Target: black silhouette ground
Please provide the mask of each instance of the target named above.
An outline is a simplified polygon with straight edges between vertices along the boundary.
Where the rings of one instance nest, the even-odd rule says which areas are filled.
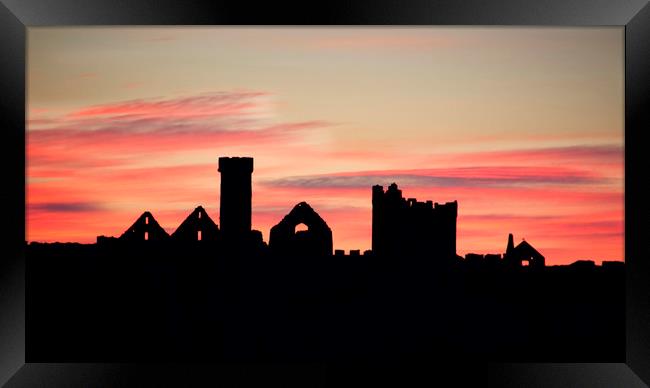
[[[624,358],[624,266],[574,266],[510,269],[503,267],[472,266],[468,261],[442,268],[434,258],[428,260],[393,257],[354,256],[274,257],[263,248],[216,254],[214,244],[199,241],[189,245],[149,241],[144,243],[90,245],[68,244],[32,244],[27,247],[27,360],[31,362],[52,361],[137,361],[150,360],[225,361],[302,361],[445,359],[477,360],[621,362]]]

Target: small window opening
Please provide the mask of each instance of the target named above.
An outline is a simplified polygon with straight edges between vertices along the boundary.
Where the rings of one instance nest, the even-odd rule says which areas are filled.
[[[295,231],[296,233],[302,231],[307,231],[308,229],[307,225],[303,224],[305,223],[301,223],[297,225],[296,224]]]
[[[201,212],[199,212],[198,215],[198,219],[201,219]]]
[[[531,263],[527,260],[523,260],[522,262],[522,266],[529,266],[530,264]]]
[[[144,240],[148,240],[149,235],[148,232],[145,232],[144,235]]]
[[[197,238],[199,242],[200,241],[202,240],[202,231],[200,230],[199,229],[198,234]]]
[[[145,224],[149,224],[149,218],[147,215],[145,218]]]

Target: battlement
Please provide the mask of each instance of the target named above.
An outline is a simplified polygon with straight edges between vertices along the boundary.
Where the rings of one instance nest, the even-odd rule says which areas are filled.
[[[420,252],[430,252],[433,256],[450,258],[455,257],[456,247],[456,237],[457,201],[449,202],[441,204],[430,200],[422,202],[414,198],[404,198],[396,183],[392,183],[385,192],[381,185],[375,185],[372,189],[373,218],[372,231],[372,250],[380,255],[393,255],[397,253]]]
[[[224,172],[231,172],[246,173],[251,174],[253,171],[253,157],[220,157],[218,160],[218,171],[223,173]]]

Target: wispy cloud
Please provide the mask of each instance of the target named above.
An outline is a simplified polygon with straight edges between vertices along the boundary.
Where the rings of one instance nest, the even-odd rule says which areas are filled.
[[[289,122],[277,122],[270,117],[265,99],[270,94],[263,92],[219,92],[165,99],[161,98],[132,100],[82,108],[60,116],[45,118],[31,118],[28,123],[28,165],[37,169],[59,167],[108,167],[131,163],[139,159],[150,158],[153,154],[187,152],[248,144],[253,148],[265,143],[288,143],[299,140],[303,133],[330,125],[323,121]]]
[[[576,169],[556,167],[467,167],[451,169],[432,169],[397,171],[369,171],[327,175],[288,177],[265,181],[264,184],[283,187],[324,188],[343,188],[368,187],[378,184],[385,185],[396,181],[402,185],[421,187],[503,187],[526,186],[571,185],[590,185],[604,183],[608,183],[609,179],[597,176],[591,173]]]
[[[446,156],[461,161],[479,162],[485,164],[509,164],[513,163],[522,164],[536,164],[543,163],[549,165],[580,161],[581,163],[598,164],[609,163],[621,166],[624,154],[624,150],[622,144],[605,144],[601,145],[581,145],[558,147],[524,148],[495,151],[471,152],[458,153]],[[442,156],[433,156],[433,160],[439,159]]]
[[[76,213],[81,212],[83,213],[100,211],[105,210],[104,206],[98,203],[88,202],[44,202],[40,203],[30,203],[28,206],[28,211],[42,212],[47,213]]]
[[[112,117],[136,119],[151,118],[210,118],[239,115],[250,115],[260,108],[261,104],[258,98],[268,96],[268,93],[260,92],[216,92],[207,94],[171,99],[159,98],[146,100],[142,99],[94,106],[74,111],[68,114],[68,118],[102,117]]]
[[[28,124],[29,131],[54,130],[80,130],[84,131],[108,129],[127,129],[133,133],[175,129],[190,129],[200,128],[208,130],[253,130],[272,124],[272,112],[269,102],[271,95],[265,92],[253,91],[238,91],[226,92],[222,91],[169,98],[156,97],[116,102],[84,107],[72,111],[55,114],[51,112],[46,116],[42,110],[31,109]]]

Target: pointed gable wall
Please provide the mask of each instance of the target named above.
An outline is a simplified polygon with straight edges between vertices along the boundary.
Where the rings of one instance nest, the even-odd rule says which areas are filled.
[[[545,267],[545,257],[524,239],[515,248],[513,235],[509,233],[508,243],[505,255],[504,256],[504,262],[511,267],[518,267],[522,266],[522,261],[527,261],[531,267]]]
[[[218,239],[219,229],[217,225],[209,216],[202,206],[198,206],[178,227],[171,237],[176,240],[181,241],[199,241],[199,233],[200,231],[201,241],[214,241]]]
[[[168,239],[170,237],[167,233],[158,223],[150,212],[146,211],[120,236],[120,240],[135,241],[143,241],[147,240],[152,241],[159,241]]]
[[[515,250],[515,254],[522,260],[529,260],[531,266],[539,267],[543,267],[545,264],[545,257],[538,252],[534,247],[524,240],[516,246]]]
[[[271,228],[269,244],[270,248],[277,254],[290,254],[324,256],[332,255],[333,247],[332,232],[325,221],[305,202],[301,202],[294,207],[279,223]],[[295,229],[299,223],[303,223],[308,227],[307,231],[296,232]]]

